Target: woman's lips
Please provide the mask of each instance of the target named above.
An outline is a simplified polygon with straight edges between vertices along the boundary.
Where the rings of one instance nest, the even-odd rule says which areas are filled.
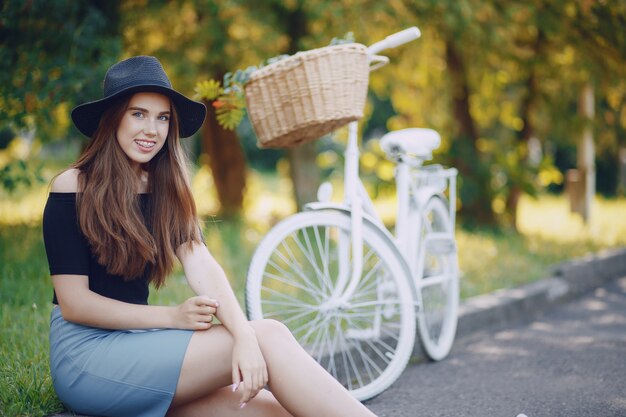
[[[135,140],[134,142],[136,143],[139,149],[143,152],[150,152],[156,145],[156,141],[144,140]]]

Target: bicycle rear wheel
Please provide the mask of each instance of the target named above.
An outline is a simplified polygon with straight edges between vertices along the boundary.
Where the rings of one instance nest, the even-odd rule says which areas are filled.
[[[288,326],[299,343],[330,373],[360,401],[377,395],[393,383],[405,368],[413,348],[415,333],[415,313],[407,271],[388,242],[374,226],[363,222],[363,269],[360,281],[351,297],[342,304],[339,299],[351,274],[350,217],[342,212],[325,211],[300,213],[286,219],[271,230],[255,252],[248,273],[246,289],[246,304],[249,319],[273,318]]]
[[[416,283],[416,288],[421,294],[422,307],[418,313],[418,328],[421,344],[427,356],[432,360],[441,360],[447,356],[454,341],[458,318],[459,292],[457,251],[449,213],[446,203],[439,197],[432,197],[428,201],[422,214],[419,250],[420,254],[417,274],[419,278]]]

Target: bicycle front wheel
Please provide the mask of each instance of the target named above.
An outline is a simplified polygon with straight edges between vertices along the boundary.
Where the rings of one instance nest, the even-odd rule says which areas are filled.
[[[418,315],[418,329],[422,346],[427,356],[432,360],[441,360],[447,356],[454,341],[458,317],[459,291],[457,253],[449,212],[445,202],[439,197],[434,197],[429,199],[422,213],[420,240],[420,254],[417,274],[420,279],[416,283],[416,288],[421,294],[422,307]]]
[[[363,268],[359,283],[347,301],[341,298],[351,274],[350,216],[341,212],[329,211],[299,213],[286,219],[271,230],[255,252],[248,273],[246,289],[246,305],[250,319],[270,318],[278,320],[287,325],[303,348],[360,401],[376,396],[394,382],[404,369],[412,352],[415,335],[415,312],[406,270],[381,231],[369,224],[363,223]]]

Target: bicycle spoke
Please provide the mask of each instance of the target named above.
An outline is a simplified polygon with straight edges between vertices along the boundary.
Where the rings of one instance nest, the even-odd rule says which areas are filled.
[[[322,294],[320,289],[316,286],[311,283],[304,273],[298,266],[290,260],[285,257],[279,250],[276,250],[275,255],[281,259],[282,261],[286,263],[288,267],[295,271],[299,276],[301,280],[307,283],[311,287],[307,288],[308,292],[315,291],[319,294]],[[290,273],[273,260],[269,258],[268,264],[279,272],[286,276],[293,277],[294,281],[296,278],[294,275]],[[263,274],[266,276],[271,276],[267,271]]]
[[[397,342],[399,339],[397,332],[391,332],[391,331],[386,329],[386,327],[392,327],[388,325],[387,326],[381,327],[381,332],[385,334],[385,336],[386,336],[393,339]],[[396,329],[397,331],[399,328],[399,326],[397,326]]]
[[[321,315],[317,315],[312,321],[303,323],[297,328],[291,330],[291,332],[294,336],[300,343],[303,346],[307,340],[303,337],[298,336],[300,332],[307,328],[313,331],[315,327],[323,324],[323,318]]]
[[[323,273],[322,275],[325,279],[326,289],[331,295],[336,284],[334,284],[331,270],[329,269],[332,261],[330,251],[332,240],[330,234],[330,229],[328,226],[324,226],[324,240],[322,240],[319,231],[319,225],[313,228],[315,237],[317,252],[319,255],[323,265]],[[307,239],[307,243],[310,244],[310,243]]]
[[[356,303],[352,303],[350,304],[350,308],[354,309],[367,307],[380,306],[390,305],[397,306],[400,302],[399,300],[391,299],[392,300],[386,299],[388,300],[375,300],[367,302]]]
[[[329,340],[331,338],[330,331],[330,326],[326,326],[320,334],[319,343],[317,343],[316,349],[317,351],[317,346],[319,346],[319,351],[317,355],[313,355],[318,363],[321,363],[323,355],[326,345],[325,341]],[[332,354],[331,350],[328,354]]]
[[[378,355],[387,366],[390,362],[390,358],[380,351],[376,345],[370,340],[365,340],[365,343]],[[364,361],[371,364],[376,370],[379,374],[382,373],[382,369],[376,364],[376,362],[371,359],[369,355],[365,354],[365,352],[359,346],[358,350],[362,353]],[[395,349],[387,347],[389,346],[382,345],[389,351],[394,351]]]
[[[337,371],[336,367],[335,360],[337,341],[338,337],[334,337],[330,339],[329,352],[329,362],[327,368],[330,373],[336,378],[337,378]]]
[[[326,279],[325,284],[326,282],[327,289],[331,294],[333,287],[329,269],[328,269],[330,262],[330,251],[329,228],[325,226],[325,239],[326,240],[322,241],[319,234],[319,227],[313,227],[315,238],[317,244],[317,248],[324,249],[322,250],[318,250],[318,252],[322,261],[323,269],[323,275]]]
[[[323,317],[321,321],[315,325],[314,326],[306,325],[300,327],[306,327],[310,326],[310,328],[307,332],[302,338],[298,338],[299,340],[303,340],[304,341],[308,340],[311,335],[316,332],[318,328],[324,325],[325,325],[328,320],[328,318],[327,317]]]
[[[286,238],[281,244],[287,254],[288,260],[279,250],[278,253],[281,258],[285,262],[292,267],[305,282],[315,288],[321,293],[323,293],[323,289],[310,280],[308,278],[307,274],[303,271],[297,258],[293,253],[291,249],[286,243]],[[292,235],[288,236],[302,251],[302,248],[298,239]],[[306,253],[301,253],[306,257],[307,257]],[[319,277],[319,271],[316,271],[316,273]]]
[[[364,385],[360,374],[358,371],[357,366],[352,355],[351,350],[352,349],[347,349],[346,353],[351,366],[360,387]],[[347,343],[349,345],[348,339],[344,338],[344,339]]]
[[[265,313],[266,318],[274,318],[280,319],[285,316],[290,316],[290,317],[294,314],[299,314],[303,310],[300,306],[295,308],[287,309],[280,308],[282,309],[270,311]],[[305,313],[310,313],[315,310],[309,310]],[[277,305],[277,303],[270,303],[270,305]],[[284,320],[281,320],[284,324],[288,319]]]
[[[378,338],[378,343],[379,343],[389,351],[393,351],[392,352],[396,350],[397,349],[393,347],[384,342],[382,338]],[[352,326],[356,327],[358,326],[354,326],[354,323],[350,321],[348,321],[349,325]],[[395,341],[396,340],[398,339],[394,337]],[[363,339],[366,340],[368,339]]]
[[[278,291],[274,289],[263,286],[261,291],[265,291],[283,299],[288,301],[283,301],[281,305],[294,306],[294,307],[301,306],[299,307],[307,306],[314,309],[314,306],[309,304],[304,304],[302,300],[286,294]],[[264,304],[274,305],[275,304],[280,305],[281,301],[271,301],[265,300]],[[288,302],[291,301],[291,303]]]
[[[371,278],[376,273],[380,270],[381,266],[381,263],[379,259],[374,266],[368,272],[362,279],[364,283],[368,282]]]
[[[314,293],[312,292],[313,288],[302,285],[293,281],[287,280],[278,275],[267,272],[263,275],[274,280],[285,284],[290,286],[304,291],[310,294],[317,294],[320,298],[325,295],[319,292]],[[317,297],[316,301],[321,300]]]
[[[298,314],[292,315],[286,319],[281,320],[283,324],[288,325],[292,322],[295,321],[299,320],[301,318],[311,314],[315,314],[317,312],[313,310],[308,310],[310,311],[304,311]]]
[[[313,249],[309,244],[307,249],[305,249],[297,235],[294,237],[292,234],[291,238],[295,243],[298,247],[302,254],[314,270],[316,275],[319,279],[320,284],[325,285],[327,290],[332,288],[332,284],[329,284],[330,279],[322,273],[317,264],[315,254],[313,253]],[[301,234],[303,235],[306,242],[308,242],[308,234],[301,230]],[[323,292],[324,288],[318,286],[319,290]],[[313,259],[310,258],[313,257]]]
[[[346,374],[345,380],[347,385],[347,389],[351,390],[353,389],[352,382],[350,375],[350,369],[348,365],[348,361],[346,351],[346,347],[345,340],[343,336],[341,336],[339,340],[341,346],[340,350],[343,363],[343,368]]]

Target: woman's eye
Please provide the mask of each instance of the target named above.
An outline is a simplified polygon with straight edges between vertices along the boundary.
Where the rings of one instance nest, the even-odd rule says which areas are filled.
[[[163,115],[159,117],[159,120],[164,121],[169,121],[169,116],[165,115]]]
[[[143,113],[138,111],[134,112],[132,114],[133,117],[142,118],[143,118]]]

